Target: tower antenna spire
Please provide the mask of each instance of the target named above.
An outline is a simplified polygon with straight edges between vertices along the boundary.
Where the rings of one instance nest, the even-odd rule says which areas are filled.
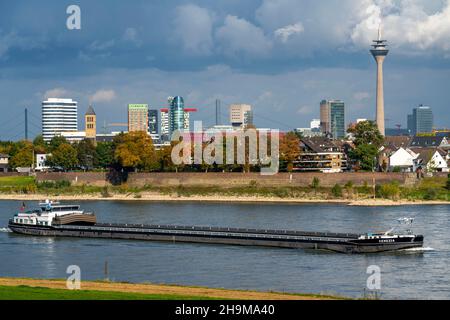
[[[382,39],[382,23],[380,22],[378,30],[378,41],[381,41]]]

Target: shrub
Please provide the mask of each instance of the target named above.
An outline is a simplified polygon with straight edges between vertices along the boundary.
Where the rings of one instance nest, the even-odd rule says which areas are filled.
[[[111,193],[110,195],[108,186],[105,186],[102,188],[101,195],[103,198],[107,198],[111,197]]]
[[[251,188],[252,187],[253,188],[257,187],[257,181],[255,180],[251,180],[249,184]]]
[[[424,200],[436,200],[438,196],[438,193],[436,189],[432,188],[428,188],[425,193],[423,197]]]
[[[315,189],[319,188],[320,184],[320,182],[319,178],[315,177],[314,177],[312,181],[311,187],[314,189]]]
[[[345,188],[348,189],[352,189],[354,185],[352,181],[348,181],[345,185]]]
[[[450,175],[449,173],[448,178],[446,185],[446,189],[450,190]]]
[[[393,183],[386,184],[379,186],[377,186],[376,190],[377,196],[383,198],[387,199],[398,200],[400,195],[400,188],[398,182],[391,182]]]
[[[31,194],[36,192],[36,185],[34,184],[29,184],[27,185],[22,187],[21,192],[25,194]]]
[[[396,173],[400,173],[401,171],[401,167],[400,167],[397,166],[393,168],[392,172]]]
[[[339,198],[340,196],[341,198],[343,194],[342,192],[342,188],[339,184],[335,184],[333,188],[332,187],[332,192],[333,196]]]

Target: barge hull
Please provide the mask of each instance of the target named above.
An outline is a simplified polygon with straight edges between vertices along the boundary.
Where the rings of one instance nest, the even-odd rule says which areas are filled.
[[[284,248],[299,249],[312,249],[327,250],[342,253],[374,253],[407,249],[421,247],[423,246],[423,241],[388,243],[379,243],[363,244],[353,243],[351,238],[335,238],[299,236],[288,236],[276,234],[262,233],[258,233],[216,232],[161,229],[115,228],[71,226],[57,226],[53,227],[33,226],[27,226],[11,224],[9,228],[14,232],[21,234],[36,236],[91,238],[134,240],[156,241],[178,243],[176,242],[250,246],[258,246]]]

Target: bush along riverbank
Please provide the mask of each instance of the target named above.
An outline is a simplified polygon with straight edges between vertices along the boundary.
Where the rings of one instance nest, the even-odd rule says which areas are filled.
[[[25,195],[31,198],[39,197],[43,198],[47,197],[72,196],[80,199],[84,198],[109,199],[113,198],[132,200],[130,199],[143,200],[157,196],[161,198],[184,198],[193,200],[209,198],[220,201],[221,198],[232,199],[249,198],[287,201],[291,200],[297,202],[306,201],[351,202],[372,199],[383,199],[395,202],[429,202],[450,202],[450,178],[440,177],[427,178],[420,180],[414,187],[406,187],[395,181],[380,185],[371,185],[355,186],[350,182],[343,185],[337,184],[332,187],[322,187],[318,178],[314,178],[309,185],[302,187],[273,187],[259,186],[257,182],[253,180],[246,186],[223,188],[207,186],[176,186],[158,187],[148,185],[140,188],[128,186],[126,183],[118,186],[106,185],[102,187],[86,185],[72,185],[67,181],[56,181],[38,182],[32,177],[20,176],[22,177],[0,177],[0,196],[4,199],[22,199]]]

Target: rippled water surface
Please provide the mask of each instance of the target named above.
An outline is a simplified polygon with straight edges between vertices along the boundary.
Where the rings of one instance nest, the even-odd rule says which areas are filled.
[[[82,279],[104,279],[104,261],[108,261],[109,279],[119,281],[163,283],[230,288],[312,293],[331,293],[357,297],[362,296],[366,285],[368,265],[378,265],[382,270],[381,298],[408,299],[450,299],[450,206],[381,207],[377,208],[351,207],[340,205],[232,204],[126,202],[101,201],[80,203],[87,210],[94,210],[100,222],[110,222],[195,225],[345,232],[360,233],[370,231],[385,231],[396,225],[396,219],[407,216],[416,218],[413,232],[425,235],[425,250],[418,250],[370,255],[347,255],[317,251],[195,244],[181,244],[135,241],[34,237],[12,234],[6,228],[8,219],[16,212],[22,203],[17,201],[0,201],[0,277],[66,278],[66,266],[77,265],[81,266]],[[27,206],[36,205],[30,201]]]

